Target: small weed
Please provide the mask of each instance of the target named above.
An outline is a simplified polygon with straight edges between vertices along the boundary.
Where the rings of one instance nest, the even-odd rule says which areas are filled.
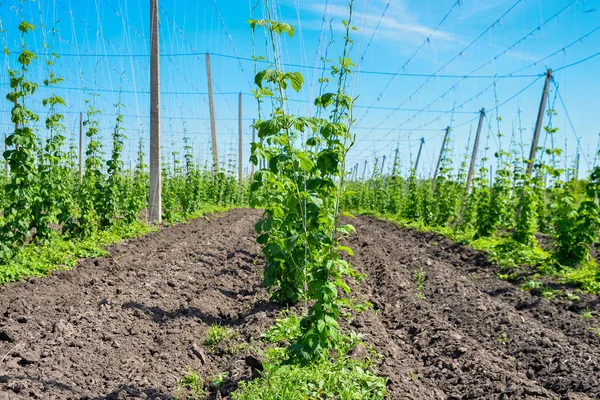
[[[189,369],[188,368],[188,372],[181,378],[176,382],[177,390],[177,394],[176,398],[179,400],[191,400],[202,399],[206,397],[208,393],[205,389],[204,384],[204,380],[196,373]]]
[[[420,300],[425,299],[424,290],[424,283],[426,279],[426,275],[422,268],[417,271],[416,270],[413,277],[417,290],[417,298]]]
[[[227,372],[223,372],[223,373],[218,374],[211,378],[211,383],[214,388],[217,389],[221,388],[223,385],[227,380],[229,376]]]
[[[218,324],[214,324],[207,330],[207,337],[203,343],[206,346],[211,350],[214,350],[217,345],[224,343],[230,340],[233,335],[233,330],[230,328],[224,327]]]
[[[176,382],[177,391],[176,400],[195,400],[207,398],[210,390],[218,390],[229,379],[229,373],[225,372],[209,377],[203,378],[189,368],[186,374]]]
[[[498,273],[497,276],[499,279],[514,283],[515,282],[516,282],[519,276],[518,273],[514,273],[506,274]]]
[[[568,300],[575,303],[579,303],[581,299],[580,296],[577,295],[573,293],[567,293],[566,296]]]
[[[508,343],[510,339],[505,335],[507,334],[500,334],[497,339],[497,342],[500,344],[504,344]]]
[[[586,307],[583,313],[582,314],[582,318],[585,320],[591,320],[593,317],[591,310],[590,311],[589,307]]]
[[[291,342],[300,336],[301,332],[300,327],[300,318],[295,314],[284,312],[282,312],[282,318],[277,318],[275,324],[265,331],[261,336],[264,341],[270,343]]]
[[[600,328],[588,328],[589,331],[594,332],[595,332],[598,337],[600,337]]]
[[[550,287],[543,287],[541,291],[541,297],[542,297],[549,300],[554,298],[561,293],[560,291],[551,289]]]
[[[539,289],[542,287],[542,283],[540,281],[534,280],[530,280],[520,286],[521,289],[524,290],[531,291],[529,290]]]
[[[413,371],[410,371],[409,374],[410,378],[415,382],[416,382],[420,379],[419,378],[418,374]]]
[[[338,399],[349,400],[366,399],[381,400],[387,397],[386,379],[378,376],[372,372],[371,367],[368,363],[343,357],[335,358],[320,358],[316,362],[305,365],[287,365],[283,367],[266,368],[261,377],[250,381],[241,381],[238,390],[232,394],[232,400],[310,399]]]

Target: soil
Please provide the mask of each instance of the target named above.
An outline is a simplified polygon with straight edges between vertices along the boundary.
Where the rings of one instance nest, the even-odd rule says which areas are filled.
[[[76,269],[0,287],[0,399],[175,399],[177,381],[189,368],[204,377],[227,371],[231,377],[219,391],[211,394],[213,398],[227,398],[241,380],[254,378],[260,365],[244,344],[258,341],[260,334],[278,315],[280,307],[268,302],[268,295],[260,285],[263,260],[255,241],[254,224],[261,214],[255,210],[236,210],[164,229],[144,237],[110,247],[110,257],[82,261]],[[390,399],[600,399],[600,336],[591,328],[600,328],[600,301],[597,296],[583,295],[577,304],[563,299],[545,300],[499,279],[483,255],[430,233],[414,232],[368,216],[351,220],[359,233],[348,241],[354,249],[353,265],[366,276],[356,295],[373,303],[375,309],[358,314],[346,327],[361,332],[380,354],[379,371],[389,378]],[[227,348],[210,349],[203,344],[209,327],[215,323],[232,328],[236,334]],[[426,278],[420,293],[414,275],[422,270]],[[581,313],[587,307],[595,317],[586,321]]]

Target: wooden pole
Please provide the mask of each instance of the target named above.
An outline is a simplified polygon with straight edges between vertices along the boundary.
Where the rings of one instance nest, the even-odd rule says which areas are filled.
[[[420,158],[422,151],[423,146],[425,142],[424,136],[420,141],[421,141],[415,164],[414,169],[415,173],[416,173],[420,159]]]
[[[242,119],[242,93],[240,92],[238,96],[238,127],[239,133],[238,137],[239,141],[238,152],[238,172],[239,178],[238,176],[239,181],[238,183],[239,187],[238,192],[239,198],[241,201],[242,194],[242,190],[243,168],[242,164],[243,162],[243,145],[242,132],[243,128]]]
[[[552,70],[548,69],[546,76],[544,87],[539,109],[532,142],[528,161],[527,174],[530,178],[532,175],[535,157],[539,140],[540,132],[542,127],[548,93],[549,86],[552,75]]]
[[[579,179],[580,161],[580,141],[578,140],[576,157],[575,168],[575,172],[574,170],[575,175],[575,179],[578,180]]]
[[[435,188],[437,177],[440,167],[441,163],[445,150],[450,129],[449,125],[445,130],[445,133],[437,163],[436,168],[434,172],[432,183],[432,190],[435,190]]]
[[[4,161],[5,171],[5,175],[7,179],[7,181],[10,176],[9,171],[8,159],[5,158]],[[4,137],[4,151],[7,151],[7,147],[6,142],[7,136],[5,132]]]
[[[468,195],[472,181],[477,154],[479,142],[483,121],[485,114],[485,108],[480,109],[480,114],[478,126],[474,143],[473,151],[469,170],[467,178],[466,186],[465,190]]]
[[[161,143],[160,120],[160,64],[159,31],[158,0],[150,0],[151,18],[151,44],[150,77],[151,92],[150,105],[150,182],[149,205],[149,218],[151,222],[157,223],[161,223],[162,219],[162,198],[161,175]]]
[[[253,119],[252,132],[252,143],[256,142],[255,141],[256,131],[254,124],[255,124],[255,119]],[[253,179],[255,171],[255,166],[252,162],[251,164],[251,178]]]
[[[386,157],[384,154],[382,161],[381,169],[381,173],[383,176],[384,171],[384,167],[386,159]]]
[[[365,160],[364,165],[364,167],[362,177],[362,181],[366,180],[365,179],[366,173],[367,164],[367,160]]]
[[[213,95],[212,86],[212,79],[210,61],[210,57],[209,53],[205,53],[206,60],[207,80],[208,84],[209,104],[210,119],[211,131],[212,149],[213,157],[213,173],[218,173],[219,170],[218,155],[216,128]]]
[[[81,111],[79,117],[79,171],[80,183],[83,179],[83,114]]]

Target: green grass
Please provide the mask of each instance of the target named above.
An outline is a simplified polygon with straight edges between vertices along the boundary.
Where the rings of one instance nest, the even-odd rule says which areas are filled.
[[[106,246],[120,242],[127,239],[136,238],[157,230],[157,228],[139,221],[127,224],[119,222],[109,229],[95,232],[90,237],[83,239],[71,239],[57,232],[47,245],[30,244],[25,246],[12,260],[0,268],[0,285],[33,277],[41,277],[47,275],[56,270],[63,269],[69,269],[77,265],[79,259],[102,257],[107,255]],[[226,211],[227,209],[220,207],[207,207],[202,211],[189,216],[190,219],[199,217],[207,213]]]
[[[261,377],[247,382],[240,382],[239,388],[232,396],[232,400],[284,400],[331,399],[345,400],[382,399],[387,395],[385,378],[376,375],[370,357],[363,359],[353,359],[348,356],[350,350],[361,343],[361,337],[355,334],[345,335],[338,354],[334,356],[323,358],[307,365],[292,365],[286,362],[287,358],[286,347],[280,347],[280,343],[289,344],[300,334],[300,317],[294,314],[284,313],[262,336],[263,341],[270,345],[263,353],[265,369]]]
[[[203,344],[208,347],[209,350],[214,350],[217,345],[226,343],[233,337],[234,331],[230,328],[222,326],[218,324],[214,324],[207,330],[207,337],[204,341]]]
[[[593,319],[593,315],[591,311],[588,307],[586,307],[582,314],[582,318],[585,320],[589,320]]]
[[[421,300],[425,299],[424,290],[424,284],[426,277],[426,275],[422,268],[420,269],[414,273],[413,277],[417,290],[417,297],[420,301]]]
[[[181,400],[196,400],[205,399],[209,394],[211,390],[214,391],[218,390],[229,378],[229,374],[226,372],[207,377],[202,377],[190,369],[188,369],[186,373],[181,378],[176,381],[177,392],[176,399]]]
[[[275,324],[273,325],[262,334],[261,337],[264,342],[276,344],[283,342],[288,344],[293,341],[301,335],[300,322],[300,318],[295,314],[287,312],[282,312],[283,317],[276,320]]]
[[[381,219],[397,223],[400,226],[424,232],[433,232],[474,249],[485,253],[488,261],[499,267],[498,276],[502,279],[513,281],[518,278],[518,272],[506,273],[511,270],[518,270],[525,266],[534,267],[540,274],[553,277],[560,283],[572,285],[592,294],[600,294],[600,269],[593,259],[576,268],[569,268],[558,265],[550,253],[538,246],[530,247],[519,243],[512,239],[512,235],[498,235],[488,238],[474,238],[474,232],[470,230],[459,231],[449,227],[435,227],[423,225],[422,223],[405,220],[396,216],[376,213],[366,213]]]
[[[84,258],[106,257],[107,253],[104,249],[107,245],[119,242],[125,239],[139,237],[157,229],[141,222],[135,222],[130,224],[116,225],[107,230],[97,232],[85,239],[70,239],[58,234],[48,244],[43,246],[30,244],[26,246],[7,264],[0,269],[0,285],[34,276],[39,277],[44,276],[58,269],[68,269],[77,265],[78,260]]]
[[[177,390],[177,394],[176,398],[179,400],[189,400],[204,399],[208,394],[205,388],[205,383],[203,378],[193,371],[188,369],[188,372],[181,378],[176,382]]]
[[[386,380],[374,374],[365,362],[351,359],[347,357],[340,357],[332,359],[324,359],[306,366],[290,365],[284,365],[265,370],[262,377],[248,382],[241,382],[238,390],[232,396],[232,400],[284,400],[329,399],[350,400],[383,399],[386,395]]]

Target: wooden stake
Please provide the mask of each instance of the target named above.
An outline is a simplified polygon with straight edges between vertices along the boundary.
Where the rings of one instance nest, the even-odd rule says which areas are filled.
[[[421,138],[420,142],[421,141],[415,164],[414,169],[415,173],[416,173],[420,159],[421,154],[423,146],[425,142],[425,138]]]
[[[362,181],[365,181],[366,172],[367,164],[367,160],[365,160],[364,165],[363,173],[362,177]]]
[[[432,190],[435,190],[435,188],[437,177],[440,167],[441,163],[445,150],[448,136],[450,129],[449,125],[445,130],[445,133],[437,163],[436,168],[434,172],[432,183]]]
[[[253,119],[252,132],[252,143],[254,143],[255,142],[256,130],[254,126],[255,122],[255,119]],[[251,164],[251,179],[253,179],[255,171],[255,166],[252,162]]]
[[[150,87],[151,94],[150,103],[150,180],[149,207],[149,218],[151,222],[157,223],[161,223],[162,219],[162,196],[161,173],[161,143],[160,120],[160,62],[159,31],[158,0],[150,0],[151,34]]]
[[[5,168],[5,174],[7,179],[7,181],[10,176],[9,171],[8,159],[5,158],[4,162]],[[5,132],[4,137],[4,151],[7,151],[7,147],[6,142],[7,136]]]
[[[549,84],[552,77],[552,70],[548,69],[546,76],[544,87],[539,109],[532,142],[530,152],[527,170],[527,175],[531,177],[533,170],[534,162],[540,135],[541,127],[542,127],[548,93]]]
[[[212,79],[210,63],[210,57],[209,53],[205,53],[206,60],[207,80],[208,84],[209,104],[210,119],[211,129],[212,151],[213,155],[213,173],[218,173],[219,169],[218,154],[217,144],[216,127],[214,108],[213,94],[212,87]]]
[[[465,190],[468,195],[470,188],[472,181],[477,154],[479,142],[483,121],[485,114],[485,108],[480,109],[480,114],[478,126],[474,143],[473,151],[469,170]]]
[[[83,114],[84,113],[80,112],[79,125],[79,171],[80,183],[83,179]]]
[[[239,137],[238,156],[238,178],[239,180],[238,185],[239,185],[238,194],[241,202],[242,192],[243,168],[242,164],[243,162],[243,145],[242,132],[243,128],[242,119],[242,93],[240,92],[238,96],[238,128],[239,132],[238,139]]]

